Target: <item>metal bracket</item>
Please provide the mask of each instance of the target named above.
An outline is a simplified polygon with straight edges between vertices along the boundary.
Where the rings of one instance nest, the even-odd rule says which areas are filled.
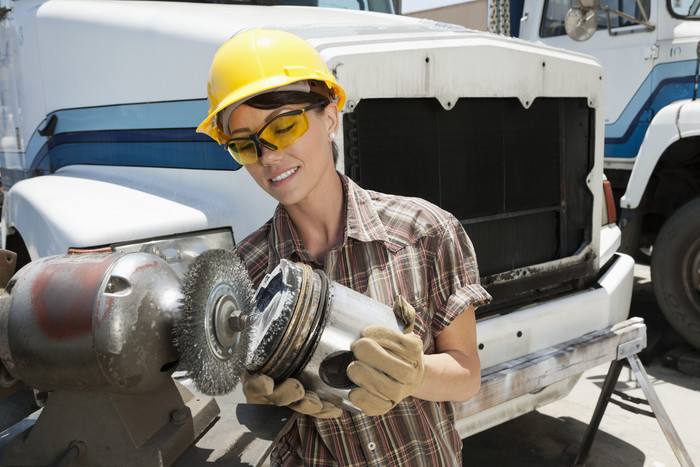
[[[637,354],[646,347],[646,333],[644,335],[625,343],[619,344],[617,351],[617,360],[621,360],[630,356]]]
[[[655,60],[659,58],[659,47],[656,43],[648,49],[648,54],[645,54],[644,57],[645,60]]]

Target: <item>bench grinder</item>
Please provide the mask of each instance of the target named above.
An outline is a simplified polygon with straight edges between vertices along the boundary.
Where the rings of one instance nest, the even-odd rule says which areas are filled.
[[[167,263],[158,257],[147,253],[89,254],[46,257],[28,264],[13,276],[0,299],[0,359],[10,375],[30,387],[50,393],[35,424],[5,444],[2,461],[3,465],[142,465],[171,465],[215,418],[220,410],[213,398],[198,398],[170,377],[179,361],[172,340],[172,326],[178,315],[182,297],[179,279]]]
[[[349,410],[357,410],[347,397],[352,385],[344,371],[352,359],[350,345],[367,325],[380,324],[401,332],[402,328],[391,308],[328,279],[321,271],[284,260],[266,276],[255,292],[239,257],[227,250],[208,250],[192,261],[182,281],[164,260],[147,253],[66,255],[44,258],[28,264],[12,277],[0,301],[0,358],[11,376],[33,388],[50,392],[47,402],[35,424],[4,446],[3,465],[51,465],[71,458],[76,465],[171,465],[214,420],[220,410],[212,397],[198,398],[170,377],[178,364],[186,369],[200,392],[214,396],[231,392],[246,372],[261,372],[279,381],[293,376],[322,398]]]

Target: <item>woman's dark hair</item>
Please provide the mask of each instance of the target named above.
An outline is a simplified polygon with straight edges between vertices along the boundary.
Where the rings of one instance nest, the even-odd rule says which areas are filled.
[[[314,92],[284,91],[262,93],[245,101],[245,104],[258,109],[268,110],[291,104],[296,104],[313,105],[319,102],[325,105],[314,110],[322,113],[323,108],[331,102],[329,98],[321,94]],[[334,165],[336,164],[339,156],[339,150],[336,143],[332,141],[332,150]]]
[[[329,104],[331,99],[321,94],[313,92],[287,91],[278,91],[276,92],[266,92],[250,98],[243,103],[255,108],[268,110],[291,104],[307,104],[309,105],[319,103]]]

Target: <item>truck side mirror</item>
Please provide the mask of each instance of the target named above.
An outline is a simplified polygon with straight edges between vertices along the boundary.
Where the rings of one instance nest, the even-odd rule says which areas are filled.
[[[700,9],[700,2],[696,0],[677,0],[668,3],[674,15],[681,17],[690,17],[697,16],[698,12]]]
[[[575,8],[568,9],[564,22],[564,27],[567,35],[574,40],[579,41],[585,41],[591,38],[597,29],[597,15],[593,9]]]
[[[640,19],[618,10],[612,9],[610,7],[601,5],[601,0],[572,0],[570,8],[565,17],[564,24],[565,30],[568,36],[577,41],[584,41],[592,37],[596,30],[598,23],[596,11],[604,11],[605,15],[609,35],[617,35],[612,31],[610,13],[615,14],[632,22],[646,26],[651,31],[655,30],[655,26],[648,22],[648,15],[640,0],[635,0],[643,19]]]

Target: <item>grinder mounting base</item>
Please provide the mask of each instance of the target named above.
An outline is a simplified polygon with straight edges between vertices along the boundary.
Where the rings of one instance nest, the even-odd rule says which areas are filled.
[[[154,391],[137,394],[119,394],[97,391],[61,390],[52,392],[36,423],[5,445],[2,460],[3,465],[31,466],[52,465],[90,465],[113,466],[138,465],[171,465],[199,436],[214,420],[219,413],[219,407],[213,398],[196,398],[187,388],[172,380]]]

